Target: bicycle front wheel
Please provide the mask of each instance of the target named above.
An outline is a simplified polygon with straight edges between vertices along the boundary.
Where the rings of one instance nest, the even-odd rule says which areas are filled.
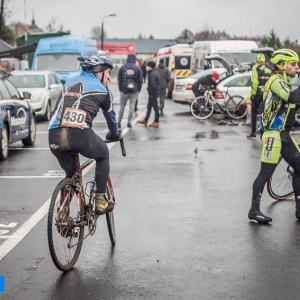
[[[200,96],[200,97],[195,98],[192,102],[190,107],[192,115],[197,119],[202,120],[208,119],[212,114],[214,109],[214,107],[213,103],[211,99],[207,97],[205,98],[204,96]]]
[[[83,218],[83,206],[82,201],[77,201],[77,196],[74,190],[73,181],[70,179],[64,179],[58,184],[53,193],[50,204],[48,216],[48,221],[47,228],[49,249],[53,262],[58,269],[62,271],[69,271],[75,264],[79,256],[81,250],[84,232]],[[80,206],[78,210],[78,205]]]
[[[115,245],[116,241],[115,227],[114,218],[114,214],[112,210],[111,212],[110,212],[106,214],[106,218],[108,229],[110,240],[112,245]],[[107,184],[107,189],[106,193],[109,201],[113,200],[115,203],[115,199],[113,198],[113,194],[110,188],[109,184]]]
[[[269,195],[273,198],[277,200],[284,200],[289,198],[293,196],[294,192],[292,184],[292,180],[294,172],[293,168],[292,168],[281,156],[274,172],[270,178],[267,183],[267,188]]]
[[[240,104],[243,100],[244,99],[240,96],[232,96],[226,101],[225,105],[225,109],[229,116],[234,119],[241,119],[245,117],[247,112],[246,107],[245,105],[240,105]]]

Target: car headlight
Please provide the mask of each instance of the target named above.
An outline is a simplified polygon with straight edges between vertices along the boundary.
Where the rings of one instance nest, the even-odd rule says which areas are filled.
[[[35,94],[37,95],[33,95],[30,99],[30,102],[34,103],[38,102],[42,102],[43,100],[43,96],[40,94]]]

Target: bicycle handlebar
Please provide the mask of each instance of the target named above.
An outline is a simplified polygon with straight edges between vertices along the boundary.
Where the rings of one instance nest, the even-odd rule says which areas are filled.
[[[126,151],[124,143],[123,136],[122,136],[120,140],[119,140],[121,148],[122,154],[125,158],[126,155]],[[109,140],[104,140],[105,143],[112,143],[117,142],[119,141]]]

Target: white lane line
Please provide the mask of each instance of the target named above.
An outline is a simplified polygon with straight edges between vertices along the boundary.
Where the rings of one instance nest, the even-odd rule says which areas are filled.
[[[10,237],[11,236],[1,236],[0,234],[0,239],[6,239]]]
[[[51,197],[49,197],[43,205],[14,233],[6,238],[4,242],[0,245],[0,261],[26,236],[48,212],[51,199]],[[145,110],[131,123],[135,124],[140,117],[143,117],[144,114],[145,116],[146,110]],[[95,163],[94,161],[89,167],[84,170],[83,175],[85,175],[91,168]],[[124,136],[130,129],[126,128],[122,130],[122,132]],[[107,144],[109,149],[113,147],[116,143],[110,143],[112,144]]]

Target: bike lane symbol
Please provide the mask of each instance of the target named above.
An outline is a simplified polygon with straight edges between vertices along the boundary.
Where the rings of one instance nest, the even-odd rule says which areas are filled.
[[[6,239],[10,236],[8,235],[10,231],[9,230],[10,228],[14,228],[18,223],[1,224],[0,222],[0,239]]]

